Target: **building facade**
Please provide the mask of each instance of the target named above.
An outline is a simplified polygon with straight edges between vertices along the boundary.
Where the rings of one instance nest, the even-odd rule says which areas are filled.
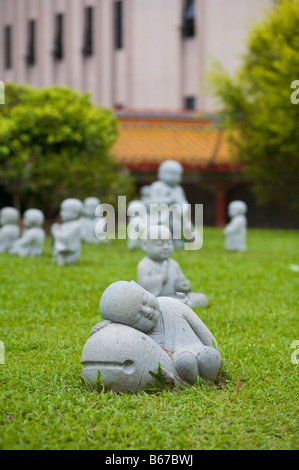
[[[245,48],[247,29],[252,20],[259,20],[263,16],[265,7],[271,7],[274,0],[59,0],[0,0],[0,81],[25,82],[37,87],[43,87],[55,84],[69,86],[82,92],[91,91],[95,104],[121,108],[150,109],[175,111],[181,109],[213,111],[213,103],[204,91],[205,75],[212,59],[218,60],[230,72],[234,71]]]
[[[181,162],[185,170],[183,183],[189,200],[193,203],[204,203],[204,222],[208,225],[223,226],[227,219],[226,210],[228,202],[235,198],[242,198],[249,204],[250,226],[275,226],[277,216],[273,208],[272,213],[258,209],[245,182],[240,165],[233,160],[223,134],[216,126],[215,104],[205,91],[205,77],[212,60],[218,60],[230,74],[235,71],[245,50],[248,29],[253,22],[261,20],[267,8],[271,8],[276,0],[0,0],[0,82],[28,83],[36,88],[55,85],[67,86],[82,92],[90,92],[95,103],[113,108],[120,124],[120,136],[113,150],[113,157],[133,173],[138,188],[155,180],[158,167],[163,159],[173,158]]]

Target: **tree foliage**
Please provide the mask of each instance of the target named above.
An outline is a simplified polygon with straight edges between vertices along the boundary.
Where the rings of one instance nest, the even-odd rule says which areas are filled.
[[[0,107],[0,184],[13,196],[15,205],[24,207],[33,206],[43,209],[47,213],[53,214],[58,208],[62,199],[69,197],[84,198],[90,196],[98,196],[102,201],[114,203],[118,195],[128,195],[132,192],[133,184],[131,177],[110,157],[111,149],[117,138],[117,121],[110,110],[93,105],[88,94],[81,94],[64,87],[55,87],[40,89],[33,89],[26,85],[17,85],[8,83],[5,89],[6,104]]]
[[[299,80],[299,0],[283,0],[274,5],[273,10],[269,11],[262,22],[254,26],[249,34],[246,54],[242,58],[241,65],[236,74],[232,77],[216,63],[210,72],[209,78],[213,94],[218,98],[219,110],[225,126],[231,130],[230,135],[236,157],[244,164],[245,174],[256,183],[253,187],[260,204],[285,203],[298,208],[299,204],[299,105],[291,103],[291,94],[297,91],[291,88],[292,81]]]

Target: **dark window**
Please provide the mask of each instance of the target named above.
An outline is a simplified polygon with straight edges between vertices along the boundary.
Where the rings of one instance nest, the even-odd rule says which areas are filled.
[[[64,18],[63,14],[57,14],[55,17],[55,33],[54,54],[54,58],[57,60],[62,60],[64,56],[63,40],[63,36]]]
[[[121,49],[124,47],[123,30],[123,1],[116,1],[114,4],[114,32],[115,36],[114,41],[115,45],[115,49]]]
[[[195,0],[185,0],[184,2],[183,19],[182,31],[183,37],[187,38],[196,36],[195,35]]]
[[[4,52],[5,68],[9,70],[12,66],[12,28],[9,24],[8,26],[5,26],[4,33]]]
[[[86,8],[85,9],[85,21],[84,42],[83,53],[85,56],[89,56],[93,55],[93,7],[88,7]]]
[[[184,109],[191,110],[195,110],[196,108],[196,98],[193,96],[189,96],[191,97],[186,97],[184,100]]]
[[[30,20],[28,24],[28,38],[27,55],[26,60],[27,58],[27,64],[31,66],[36,64],[36,21],[34,20]]]

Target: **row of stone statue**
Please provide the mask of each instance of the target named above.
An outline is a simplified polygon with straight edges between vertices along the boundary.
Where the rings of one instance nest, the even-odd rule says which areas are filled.
[[[108,238],[97,236],[95,230],[99,217],[95,217],[95,211],[100,202],[98,198],[90,197],[85,200],[83,205],[78,199],[66,199],[61,205],[60,215],[62,220],[61,224],[53,224],[51,228],[53,254],[58,264],[72,264],[78,261],[82,242],[93,243],[107,242]],[[21,238],[19,223],[20,215],[18,210],[12,207],[6,207],[0,211],[0,253],[7,252],[24,257],[29,256],[41,256],[46,233],[43,228],[44,220],[44,214],[39,209],[30,209],[25,212],[23,222],[24,228]],[[224,229],[226,250],[246,251],[246,205],[241,201],[233,201],[229,206],[229,214],[231,221]],[[138,214],[135,218],[139,225],[140,236],[132,238],[128,232],[128,248],[142,247],[142,232],[148,227],[150,220],[147,212],[142,212],[139,207],[143,202],[133,202],[130,208]]]
[[[96,207],[100,204],[100,199],[93,197],[85,199],[84,203],[77,199],[67,199],[61,203],[60,215],[62,220],[62,224],[53,224],[51,228],[52,246],[54,257],[59,256],[61,252],[66,254],[66,264],[68,260],[72,264],[78,260],[80,252],[81,242],[92,243],[101,243],[95,232],[95,225],[98,220],[95,216]],[[37,209],[30,209],[26,211],[23,216],[23,231],[21,235],[20,220],[20,214],[18,210],[12,207],[6,207],[0,210],[0,253],[5,253],[16,254],[22,257],[33,257],[42,255],[44,242],[46,235],[45,231],[43,227],[45,219],[43,212]]]
[[[195,249],[199,248],[201,243],[200,236],[196,228],[191,221],[191,214],[190,205],[187,200],[184,189],[181,185],[183,174],[183,167],[179,162],[171,160],[167,160],[160,165],[158,171],[158,180],[150,185],[144,186],[140,189],[140,200],[133,201],[128,205],[129,220],[139,219],[138,220],[141,234],[151,223],[149,212],[150,207],[165,205],[165,211],[159,209],[159,224],[166,225],[171,229],[172,233],[177,232],[179,236],[174,242],[175,246],[183,246],[184,244],[180,238],[182,231],[186,237],[193,242]],[[232,201],[228,207],[228,215],[231,220],[224,229],[225,243],[226,250],[246,251],[246,241],[247,221],[246,217],[247,209],[247,205],[242,201]],[[130,238],[130,233],[128,233],[128,249],[139,248],[143,245],[141,238]],[[172,219],[170,220],[168,208],[172,207]],[[134,225],[137,226],[137,220]],[[146,207],[146,211],[142,210]]]
[[[142,246],[142,233],[153,223],[149,213],[152,207],[156,205],[173,208],[172,217],[170,221],[168,210],[160,211],[158,223],[169,227],[171,233],[178,232],[194,238],[193,242],[195,247],[200,245],[199,234],[191,222],[190,207],[181,184],[183,173],[183,168],[179,162],[168,160],[160,165],[158,172],[158,181],[141,189],[141,200],[130,203],[128,209],[130,222],[135,219],[134,227],[138,227],[139,235],[133,237],[128,230],[128,249]],[[74,198],[67,199],[61,204],[60,215],[62,220],[62,224],[54,224],[51,229],[53,255],[58,264],[73,264],[79,259],[81,242],[96,243],[109,240],[95,231],[99,218],[95,216],[96,209],[100,202],[98,198],[90,197],[83,202]],[[24,229],[21,239],[19,224],[20,213],[14,208],[3,208],[0,213],[0,252],[6,252],[18,254],[22,256],[37,256],[41,254],[45,235],[43,228],[44,216],[42,212],[36,209],[30,209],[24,213]],[[228,213],[232,220],[224,229],[226,250],[246,251],[246,234],[247,222],[246,218],[247,206],[243,201],[234,201],[229,204]],[[174,237],[174,244],[182,247],[182,239]]]

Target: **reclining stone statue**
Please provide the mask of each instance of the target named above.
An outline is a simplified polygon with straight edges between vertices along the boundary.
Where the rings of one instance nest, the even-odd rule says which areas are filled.
[[[107,390],[127,392],[135,392],[155,382],[150,372],[157,373],[160,366],[166,383],[178,384],[182,386],[187,384],[194,385],[199,377],[208,382],[215,383],[221,362],[221,357],[215,339],[209,330],[190,307],[180,300],[167,297],[156,297],[133,281],[119,281],[110,285],[104,292],[100,301],[100,312],[104,320],[94,326],[82,352],[81,361],[83,368],[80,375],[91,385],[95,387],[99,372]]]

